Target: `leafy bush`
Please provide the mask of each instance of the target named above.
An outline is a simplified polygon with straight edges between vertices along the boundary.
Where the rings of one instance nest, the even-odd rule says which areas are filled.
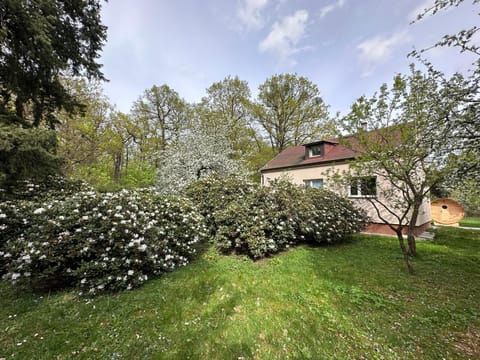
[[[218,247],[224,251],[246,254],[254,258],[260,258],[280,251],[295,243],[297,239],[298,219],[294,206],[289,206],[296,200],[286,188],[278,188],[262,187],[258,186],[255,191],[239,201],[233,201],[225,210],[217,212],[216,221],[218,225],[216,239]],[[290,190],[294,189],[292,185]]]
[[[301,236],[307,241],[313,241],[319,243],[333,243],[342,241],[350,235],[361,230],[368,220],[366,214],[363,210],[355,208],[350,200],[341,197],[330,191],[320,189],[306,188],[304,191],[304,197],[305,201],[308,205],[304,207],[301,221],[300,232]]]
[[[0,189],[0,199],[5,201],[12,200],[21,200],[40,201],[48,199],[64,199],[69,196],[82,191],[91,191],[92,189],[88,184],[80,180],[74,180],[60,176],[56,176],[50,175],[40,181],[36,181],[32,179],[28,180],[21,180],[15,183]]]
[[[87,184],[81,181],[72,180],[59,176],[48,176],[39,182],[32,180],[21,180],[0,189],[0,254],[4,252],[7,241],[20,237],[25,231],[33,217],[33,211],[41,206],[37,202],[46,202],[56,200],[62,200],[81,191],[90,191],[91,189]],[[6,260],[0,255],[0,275],[5,273]]]
[[[117,193],[98,194],[92,191],[78,193],[63,200],[49,200],[32,207],[32,202],[17,206],[12,202],[0,208],[0,230],[10,238],[2,254],[3,259],[7,264],[8,273],[3,277],[14,282],[28,283],[36,287],[50,288],[68,286],[76,286],[84,292],[93,293],[109,290],[127,289],[140,285],[150,276],[159,274],[187,264],[196,253],[198,244],[206,238],[206,229],[202,216],[198,213],[190,200],[179,197],[164,197],[152,190],[124,191]],[[24,223],[20,231],[11,228],[20,222]]]
[[[242,200],[258,191],[259,185],[248,181],[243,178],[231,176],[223,176],[211,175],[191,184],[185,189],[185,193],[199,208],[206,220],[212,233],[214,235],[218,226],[216,220],[217,212],[226,209],[233,201],[241,202]]]
[[[192,185],[187,190],[187,194],[197,203],[209,222],[210,228],[216,230],[216,244],[222,251],[246,254],[254,258],[261,258],[285,249],[291,245],[301,242],[331,243],[341,241],[360,229],[367,219],[362,211],[354,208],[350,201],[328,191],[295,186],[287,181],[278,181],[267,187],[249,183],[241,179],[229,178],[206,178]]]

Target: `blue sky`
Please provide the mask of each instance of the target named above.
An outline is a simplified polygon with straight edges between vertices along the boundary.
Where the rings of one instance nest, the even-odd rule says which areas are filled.
[[[135,0],[112,0],[102,6],[103,23],[108,26],[108,38],[99,62],[104,64],[103,71],[110,82],[104,85],[105,93],[120,111],[128,112],[136,99],[148,88],[154,85],[168,84],[189,102],[197,102],[204,96],[206,87],[231,75],[247,81],[254,97],[259,85],[272,75],[282,73],[296,73],[309,79],[317,85],[325,102],[330,105],[330,111],[345,114],[354,100],[362,95],[371,95],[385,82],[390,83],[395,73],[406,73],[412,60],[406,56],[414,47],[421,48],[431,45],[442,36],[476,24],[478,16],[468,0],[458,8],[442,12],[414,24],[410,24],[416,13],[432,4],[434,0],[295,0]],[[448,73],[466,70],[473,59],[448,49],[434,49],[428,53],[429,59],[440,69]]]

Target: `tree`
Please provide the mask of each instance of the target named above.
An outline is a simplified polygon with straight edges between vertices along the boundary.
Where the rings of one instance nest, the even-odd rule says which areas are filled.
[[[203,97],[198,109],[202,124],[213,129],[218,126],[227,130],[227,136],[232,144],[234,150],[241,156],[251,152],[255,132],[251,125],[251,111],[252,107],[250,90],[247,82],[239,79],[238,77],[232,78],[229,76],[220,82],[216,82],[207,89],[207,95]]]
[[[177,141],[181,133],[187,128],[186,111],[187,104],[181,99],[178,93],[166,85],[159,86],[154,86],[146,91],[135,103],[132,110],[132,115],[135,119],[137,125],[136,129],[131,129],[131,135],[139,147],[142,154],[146,155],[154,155],[152,161],[157,167],[156,156],[160,151],[165,150],[168,145]]]
[[[376,176],[386,182],[387,186],[380,188],[381,196],[367,198],[375,209],[379,218],[396,233],[408,270],[413,271],[408,257],[416,255],[416,245],[414,231],[422,202],[427,198],[431,189],[440,183],[451,172],[451,163],[447,161],[448,157],[455,149],[451,134],[451,129],[447,121],[458,108],[457,86],[462,85],[457,74],[449,82],[449,86],[445,86],[430,74],[425,75],[412,67],[409,76],[397,75],[390,89],[385,84],[371,98],[361,97],[352,106],[350,114],[342,120],[343,130],[352,134],[348,141],[342,141],[346,145],[357,151],[358,155],[351,165],[352,172],[349,177],[368,176]],[[406,227],[408,247],[404,243],[403,231]]]
[[[112,105],[108,102],[99,83],[94,81],[89,82],[84,79],[65,78],[63,80],[64,86],[72,97],[77,99],[83,104],[84,110],[80,113],[76,113],[70,114],[63,110],[59,115],[60,121],[57,126],[58,142],[58,154],[65,159],[64,166],[64,170],[67,175],[73,175],[78,173],[80,167],[90,166],[101,161],[104,156],[104,143],[111,140],[106,137],[107,122],[113,110]]]
[[[9,126],[4,124],[0,124],[0,186],[7,188],[14,186],[18,181],[30,179],[41,181],[45,180],[48,175],[60,173],[61,165],[61,158],[54,154],[57,140],[54,131],[40,128],[30,129],[25,129],[18,126]]]
[[[106,27],[100,23],[100,0],[61,1],[57,0],[30,1],[24,0],[4,0],[0,9],[0,117],[2,121],[19,123],[25,126],[38,127],[44,120],[52,130],[56,125],[55,111],[62,108],[72,111],[80,105],[66,90],[61,81],[61,76],[67,73],[74,76],[84,75],[90,78],[104,79],[100,65],[96,62],[106,37]]]
[[[58,139],[58,155],[65,159],[63,168],[65,173],[72,177],[82,179],[99,188],[111,190],[122,186],[131,187],[152,185],[154,181],[153,168],[140,160],[140,154],[131,134],[137,127],[131,116],[116,111],[105,96],[99,82],[89,82],[84,79],[75,79],[69,78],[64,80],[65,86],[72,95],[84,104],[84,110],[80,113],[69,114],[64,111],[59,114],[61,121],[56,131]]]
[[[455,138],[457,148],[461,147],[462,153],[456,155],[451,161],[457,163],[457,174],[463,176],[467,174],[472,179],[478,179],[480,175],[480,139],[480,50],[479,42],[474,40],[480,30],[476,25],[469,28],[461,29],[455,34],[447,34],[429,48],[412,51],[409,55],[420,61],[427,66],[429,72],[445,87],[451,87],[450,92],[457,98],[458,106],[450,118],[446,119],[452,129],[451,136]],[[475,59],[470,70],[464,76],[457,76],[458,82],[453,82],[447,79],[443,73],[435,69],[435,66],[424,57],[430,49],[438,47],[450,47],[458,49],[462,53],[473,55]],[[464,4],[465,0],[435,0],[432,5],[419,14],[414,22],[420,21],[428,16],[433,16],[441,11],[454,9]],[[462,182],[466,179],[450,176],[451,182]],[[480,4],[480,0],[472,0],[472,4],[477,6]]]
[[[246,175],[243,165],[241,161],[233,159],[233,149],[229,141],[226,136],[227,130],[218,128],[213,132],[207,128],[198,127],[183,135],[176,144],[172,145],[161,153],[161,159],[159,168],[157,172],[157,186],[161,192],[172,193],[178,193],[185,187],[191,183],[213,173],[221,175]]]
[[[463,206],[465,210],[466,216],[480,216],[480,178],[470,178],[466,179],[461,183],[456,185],[451,192],[451,197],[455,199],[460,202]]]
[[[255,106],[255,115],[259,124],[266,134],[275,153],[279,153],[289,145],[298,145],[315,138],[324,137],[332,134],[332,122],[328,121],[328,114],[327,107],[320,96],[320,92],[317,86],[304,77],[300,77],[295,74],[283,74],[272,76],[259,86],[258,100]]]
[[[445,46],[450,47],[455,47],[459,48],[461,52],[470,52],[480,56],[480,47],[478,43],[472,42],[473,37],[480,29],[478,26],[473,26],[469,28],[460,30],[455,34],[448,34],[442,37],[442,39],[436,42],[432,47],[418,51],[414,51],[410,54],[417,57],[422,53],[429,50],[434,47],[441,47]],[[423,12],[419,13],[416,18],[412,23],[418,22],[428,16],[432,16],[443,10],[446,10],[460,6],[465,0],[435,0],[430,6],[425,8]],[[473,0],[472,4],[479,4],[480,0]]]

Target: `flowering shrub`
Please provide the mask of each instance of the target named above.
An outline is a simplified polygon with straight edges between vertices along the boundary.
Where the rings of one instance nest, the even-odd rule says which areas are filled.
[[[326,243],[339,242],[352,233],[359,231],[366,219],[362,211],[355,209],[349,201],[329,191],[296,186],[286,181],[278,181],[267,187],[249,183],[243,180],[232,178],[206,178],[192,185],[187,190],[187,194],[197,203],[208,220],[210,227],[216,229],[216,244],[222,251],[246,254],[254,258],[260,258],[277,252],[299,242],[311,242]]]
[[[218,247],[224,251],[246,254],[254,258],[260,258],[280,251],[297,242],[298,217],[293,205],[297,198],[287,196],[288,190],[297,190],[290,184],[289,189],[283,188],[257,187],[255,192],[250,194],[239,201],[233,201],[225,210],[217,212],[216,221],[218,225],[216,239]]]
[[[0,200],[8,201],[9,200],[25,200],[38,201],[44,199],[53,198],[57,199],[69,196],[81,191],[91,191],[92,189],[88,184],[80,180],[74,180],[59,176],[49,176],[41,182],[29,180],[22,180],[6,188],[0,188]]]
[[[363,210],[355,208],[350,200],[339,196],[332,192],[326,190],[309,188],[305,188],[304,193],[304,198],[308,205],[304,208],[304,212],[301,219],[299,232],[302,239],[319,243],[330,243],[339,242],[343,240],[353,233],[360,231],[368,220],[366,214]]]
[[[224,210],[233,202],[241,202],[247,197],[255,193],[259,189],[259,185],[248,181],[242,178],[231,176],[220,176],[212,175],[190,184],[185,190],[185,193],[199,208],[206,220],[213,235],[218,227],[216,220],[218,211]]]
[[[177,197],[165,197],[152,190],[130,191],[125,190],[118,193],[99,194],[92,191],[81,192],[62,200],[52,200],[16,208],[13,203],[1,207],[0,218],[4,233],[13,234],[11,226],[20,219],[23,223],[22,230],[10,236],[1,256],[6,263],[8,271],[3,277],[14,282],[26,282],[34,285],[48,288],[71,285],[80,288],[82,292],[95,293],[107,290],[127,289],[140,285],[150,276],[159,274],[187,264],[196,253],[197,245],[206,238],[206,228],[202,217],[188,199]],[[14,222],[6,221],[10,215],[17,213]]]

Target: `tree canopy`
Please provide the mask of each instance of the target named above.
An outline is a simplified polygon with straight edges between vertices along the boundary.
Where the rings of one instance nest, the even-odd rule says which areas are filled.
[[[319,88],[306,78],[292,74],[273,75],[259,86],[258,102],[255,107],[255,115],[260,126],[265,131],[275,153],[279,153],[290,145],[298,145],[313,139],[330,135],[332,131],[332,123],[328,121],[328,108],[320,96]]]
[[[159,152],[165,150],[169,144],[176,142],[181,133],[187,126],[186,112],[187,104],[174,89],[165,84],[161,86],[153,86],[145,91],[134,104],[132,111],[132,115],[135,120],[136,127],[129,130],[131,135],[140,148],[141,152],[145,154],[149,153],[157,158]]]
[[[39,126],[43,120],[53,129],[56,123],[54,112],[62,108],[72,111],[80,105],[67,91],[61,80],[61,76],[67,74],[75,76],[80,75],[91,78],[104,79],[101,69],[101,65],[96,62],[106,38],[106,27],[101,24],[100,13],[100,0],[81,0],[71,1],[49,0],[36,1],[20,0],[4,0],[0,9],[0,117],[4,122],[19,123],[25,126]]]

